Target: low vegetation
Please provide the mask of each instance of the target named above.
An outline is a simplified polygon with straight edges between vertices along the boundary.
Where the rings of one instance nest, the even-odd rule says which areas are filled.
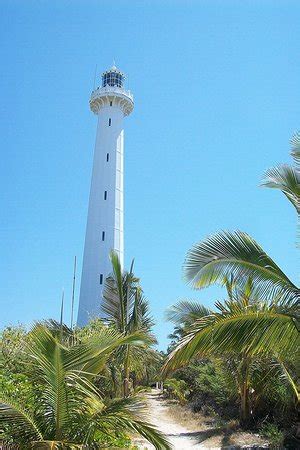
[[[1,385],[0,406],[0,426],[2,441],[17,443],[21,449],[56,449],[118,447],[122,448],[131,446],[130,436],[137,433],[153,444],[156,449],[170,449],[169,444],[162,434],[147,422],[146,408],[140,395],[135,395],[133,386],[146,375],[138,362],[143,355],[150,360],[159,358],[151,347],[154,341],[150,331],[152,322],[147,310],[147,303],[136,280],[134,287],[128,285],[128,279],[134,276],[124,273],[121,282],[123,292],[127,292],[126,296],[116,299],[120,309],[122,301],[128,313],[120,330],[119,321],[95,319],[86,328],[72,330],[62,323],[51,321],[38,323],[28,332],[22,328],[8,328],[3,331],[1,338],[1,362],[0,381]],[[111,312],[116,311],[116,304],[106,297],[106,310],[111,301]],[[107,291],[114,289],[115,280],[109,279],[107,285]],[[119,267],[116,255],[112,254],[112,263]]]

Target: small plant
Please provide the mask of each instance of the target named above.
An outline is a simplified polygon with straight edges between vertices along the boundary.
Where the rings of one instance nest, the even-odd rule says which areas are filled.
[[[166,391],[165,392],[168,398],[172,398],[177,400],[182,404],[186,403],[186,399],[190,392],[188,389],[186,382],[182,380],[178,380],[174,378],[170,378],[165,380],[164,385],[166,389]]]
[[[200,410],[204,416],[209,416],[214,417],[216,416],[216,412],[214,408],[210,405],[203,405],[200,409]]]
[[[145,386],[139,385],[141,386],[137,386],[134,390],[135,393],[140,393],[151,392],[151,387],[149,386]]]
[[[260,429],[260,433],[263,437],[267,438],[269,442],[272,449],[281,449],[283,445],[284,439],[284,434],[283,432],[279,430],[277,425],[272,423],[266,423],[262,425]]]

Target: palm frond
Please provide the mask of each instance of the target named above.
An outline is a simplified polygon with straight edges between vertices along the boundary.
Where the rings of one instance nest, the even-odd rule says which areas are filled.
[[[232,276],[235,281],[240,287],[244,288],[251,277],[255,291],[255,295],[268,300],[280,297],[282,302],[287,301],[291,302],[296,299],[300,299],[300,291],[281,270],[276,264],[248,234],[240,231],[233,232],[220,232],[193,246],[187,255],[184,265],[184,273],[186,280],[192,284],[194,288],[199,289],[218,283],[224,284],[224,280]]]
[[[245,308],[241,305],[234,302],[225,302],[225,305],[217,304],[219,311],[197,321],[186,336],[180,341],[178,346],[170,355],[167,361],[164,369],[165,373],[178,367],[184,364],[197,355],[208,355],[212,354],[221,356],[225,353],[238,353],[245,352],[253,355],[257,353],[283,355],[283,356],[295,354],[300,343],[298,330],[295,319],[288,315],[276,311],[275,307],[269,309],[268,305],[260,305],[260,309],[256,305]]]
[[[292,152],[291,153],[295,163],[298,169],[300,168],[300,133],[299,131],[295,133],[294,134],[290,140]]]
[[[154,321],[150,313],[149,303],[143,294],[142,290],[139,288],[135,291],[134,302],[132,313],[129,319],[128,327],[130,331],[139,330],[143,330],[150,333],[151,329],[154,325]]]
[[[116,252],[112,251],[110,255],[113,271],[111,275],[107,279],[105,283],[103,295],[103,301],[101,307],[108,320],[115,324],[120,332],[125,332],[128,324],[129,318],[132,314],[134,306],[135,293],[138,288],[138,280],[134,275],[131,268],[130,272],[122,272],[120,262]]]
[[[41,431],[33,415],[13,398],[7,394],[5,395],[2,391],[0,398],[0,425],[10,424],[8,425],[13,428],[14,434],[21,442],[25,442],[29,443],[33,440],[42,440],[43,436]]]
[[[169,308],[166,312],[166,318],[167,320],[179,325],[191,325],[193,322],[202,317],[207,316],[211,313],[211,310],[195,301],[189,300],[181,300],[174,305]]]
[[[105,328],[99,332],[98,336],[91,338],[88,342],[77,345],[69,349],[68,353],[65,360],[65,367],[69,370],[79,370],[91,376],[97,375],[103,368],[112,352],[122,346],[132,344],[130,345],[141,346],[148,345],[151,341],[149,337],[143,332],[137,332],[126,335],[120,335],[118,332],[108,328]]]
[[[110,429],[112,427],[115,429],[121,429],[128,432],[134,432],[140,434],[158,450],[171,450],[171,446],[165,436],[153,426],[147,422],[147,407],[145,403],[140,400],[140,398],[132,396],[128,398],[115,400],[109,403],[98,415],[96,412],[92,418],[92,422],[97,423],[98,428],[100,426],[102,430]]]
[[[298,402],[300,401],[300,394],[299,389],[296,383],[293,379],[292,375],[290,372],[288,367],[286,363],[280,358],[279,360],[279,364],[282,371],[282,378],[285,380],[292,390]]]
[[[283,165],[274,167],[267,170],[265,174],[263,179],[262,186],[281,190],[286,196],[296,209],[297,213],[300,214],[300,173],[298,169],[288,165]],[[297,155],[297,153],[294,154]]]
[[[64,359],[67,353],[67,349],[59,342],[58,337],[54,334],[45,326],[41,324],[37,324],[32,330],[30,334],[30,339],[26,349],[28,357],[33,361],[36,367],[36,376],[39,382],[44,384],[43,392],[44,404],[47,411],[47,417],[50,423],[52,419],[55,424],[55,439],[62,440],[64,427],[68,419],[67,402],[67,389],[65,377],[66,373],[66,369],[64,365]]]

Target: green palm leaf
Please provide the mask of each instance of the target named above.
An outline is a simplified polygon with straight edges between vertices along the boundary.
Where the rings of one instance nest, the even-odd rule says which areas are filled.
[[[143,421],[136,408],[136,415],[121,403],[116,403],[113,408],[108,407],[103,400],[97,387],[93,382],[95,378],[103,368],[107,360],[118,347],[131,346],[135,349],[149,345],[150,338],[142,331],[125,335],[105,327],[99,330],[98,335],[82,343],[75,339],[68,339],[67,334],[58,332],[56,324],[36,324],[29,335],[25,345],[26,360],[28,371],[28,378],[35,388],[34,411],[28,411],[12,398],[3,396],[0,400],[0,424],[7,430],[15,442],[25,445],[29,448],[34,441],[35,448],[60,448],[63,444],[69,448],[79,448],[77,444],[96,445],[96,436],[98,431],[107,430],[107,435],[114,436],[118,429],[139,432],[158,448],[169,448],[164,446],[164,438],[152,427]]]
[[[278,297],[283,301],[287,301],[291,302],[300,297],[300,291],[279,268],[275,263],[249,235],[240,231],[233,232],[220,232],[193,246],[187,255],[184,265],[184,273],[186,280],[192,284],[194,288],[200,289],[216,283],[224,284],[224,280],[228,279],[232,277],[238,285],[244,288],[248,282],[249,278],[251,278],[255,294],[261,298],[273,300]]]
[[[275,354],[279,357],[291,357],[297,353],[300,344],[297,320],[293,316],[277,311],[276,307],[270,308],[266,305],[255,305],[245,308],[235,302],[225,302],[225,305],[216,304],[220,311],[196,321],[186,336],[180,341],[178,346],[170,355],[165,366],[165,373],[184,364],[197,355],[217,355],[221,356],[227,353],[266,354]]]
[[[32,414],[22,405],[8,395],[1,393],[0,400],[0,425],[4,425],[8,423],[10,427],[12,427],[14,431],[15,436],[19,439],[23,441],[38,440],[43,440],[43,436],[38,424],[37,425],[36,420]]]
[[[103,297],[102,309],[108,321],[120,332],[127,336],[137,333],[144,336],[144,352],[139,348],[134,345],[130,345],[129,341],[126,345],[119,346],[117,360],[123,369],[123,378],[124,396],[129,396],[129,382],[130,372],[133,368],[133,366],[138,367],[136,358],[140,358],[152,344],[156,343],[156,339],[151,332],[153,321],[149,313],[148,303],[144,296],[138,280],[133,273],[133,261],[129,272],[122,272],[120,263],[117,253],[112,251],[110,255],[113,270],[111,275],[106,280]]]
[[[166,318],[167,320],[179,325],[190,325],[196,320],[202,317],[207,316],[211,314],[211,310],[195,301],[187,300],[181,300],[166,311]]]
[[[291,153],[296,165],[299,171],[300,165],[300,133],[299,131],[295,133],[294,134],[291,139],[290,143],[291,143],[292,152]]]
[[[47,413],[47,417],[49,426],[48,431],[55,423],[55,440],[61,440],[63,436],[63,430],[68,419],[67,402],[66,370],[64,366],[64,359],[67,353],[67,349],[58,341],[58,338],[53,335],[50,330],[41,324],[37,324],[32,330],[30,334],[30,340],[27,346],[26,351],[28,356],[34,363],[36,367],[35,377],[39,383],[43,383],[43,392],[44,406]]]
[[[138,288],[138,280],[134,275],[132,271],[133,269],[133,262],[130,271],[122,273],[122,270],[118,256],[116,252],[112,251],[110,255],[113,270],[111,275],[107,279],[104,286],[103,301],[101,307],[107,319],[115,324],[120,332],[126,332],[127,325],[134,306],[135,293]]]
[[[129,398],[113,400],[99,413],[95,413],[91,421],[101,427],[101,430],[110,430],[112,426],[115,429],[121,429],[125,431],[138,433],[151,443],[157,450],[171,450],[171,447],[166,437],[153,426],[147,422],[147,408],[146,404],[142,402],[140,398],[131,396]]]
[[[297,213],[300,214],[300,173],[298,169],[287,165],[283,165],[271,168],[266,171],[262,185],[266,187],[278,189],[282,191],[293,205],[296,209]],[[299,157],[299,152],[295,152],[295,158]]]
[[[286,196],[296,209],[299,216],[300,212],[300,144],[300,133],[298,132],[293,135],[290,142],[291,142],[292,151],[291,153],[295,163],[295,167],[287,165],[281,165],[270,169],[266,171],[262,185],[264,186],[281,190]]]

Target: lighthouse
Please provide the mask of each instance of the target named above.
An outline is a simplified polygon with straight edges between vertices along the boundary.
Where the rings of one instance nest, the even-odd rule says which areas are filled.
[[[118,254],[122,269],[124,262],[124,192],[123,186],[124,158],[124,132],[123,119],[132,112],[134,104],[132,94],[124,88],[125,75],[114,66],[102,74],[102,85],[93,90],[90,99],[90,109],[98,118],[88,212],[83,259],[78,316],[77,324],[84,327],[91,319],[99,316],[105,280],[112,270],[109,255],[112,249]]]

